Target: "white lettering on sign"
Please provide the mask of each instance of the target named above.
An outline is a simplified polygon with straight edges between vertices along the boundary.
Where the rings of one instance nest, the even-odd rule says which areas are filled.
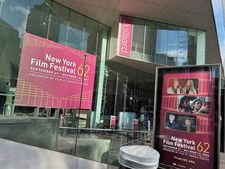
[[[61,63],[61,59],[51,56],[51,54],[49,55],[50,54],[46,54],[45,59],[45,60],[56,63]]]
[[[121,26],[120,43],[120,55],[124,56],[128,56],[130,55],[131,45],[132,28],[132,19],[129,17],[122,16],[124,17],[122,17]]]

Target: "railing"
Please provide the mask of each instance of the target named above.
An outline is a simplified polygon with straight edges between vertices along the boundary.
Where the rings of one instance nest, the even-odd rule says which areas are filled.
[[[139,131],[127,130],[105,129],[82,128],[64,127],[60,127],[59,131],[58,142],[57,150],[61,152],[88,159],[117,166],[118,164],[117,160],[119,152],[119,147],[126,145],[132,145],[134,144],[151,146],[152,142],[152,131]]]
[[[152,134],[149,134],[144,137],[139,138],[132,140],[131,141],[124,144],[122,144],[116,147],[114,147],[108,151],[107,158],[108,156],[107,164],[113,165],[115,166],[119,166],[118,159],[120,147],[128,145],[145,145],[152,146]]]

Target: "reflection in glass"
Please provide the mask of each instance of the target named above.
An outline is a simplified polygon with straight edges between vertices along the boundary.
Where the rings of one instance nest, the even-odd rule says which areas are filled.
[[[88,45],[84,48],[86,48],[88,53],[96,54],[96,49],[97,45],[96,44],[97,40],[98,24],[98,23],[88,18],[86,18],[85,27],[85,31],[84,42],[87,42],[83,44],[85,44]]]
[[[162,25],[162,24],[157,26],[157,31],[156,48],[156,63],[163,65],[166,65],[167,49],[168,51],[167,46],[168,35],[167,32],[167,25]]]
[[[178,35],[179,39],[178,46],[177,65],[187,65],[187,57],[188,45],[187,47],[188,43],[187,30],[188,29],[180,27],[179,30]]]
[[[26,31],[30,33],[34,34],[41,37],[47,38],[48,31],[50,19],[50,12],[51,8],[48,6],[49,4],[44,2],[39,4],[39,3],[37,4],[33,1],[31,1],[30,4],[30,11],[28,16],[27,19]]]
[[[176,65],[176,61],[178,53],[178,48],[179,40],[179,36],[178,38],[179,33],[176,26],[168,26],[168,35],[167,46],[168,44],[167,49],[167,65]]]
[[[24,31],[26,26],[26,22],[28,11],[28,5],[27,0],[8,0],[1,2],[0,6],[1,8],[0,18],[9,25],[20,32],[22,32]]]
[[[69,9],[56,3],[53,3],[51,15],[51,19],[48,36],[48,39],[52,40],[56,42],[58,42],[62,44],[66,44],[67,38],[67,31],[69,16]]]
[[[205,33],[206,32],[194,29],[190,29],[178,26],[173,25],[154,22],[136,18],[132,18],[133,30],[132,43],[131,58],[152,63],[163,65],[175,66],[203,64],[205,63]]]
[[[143,60],[142,56],[143,54],[144,35],[144,24],[143,20],[138,19],[134,18],[133,19],[133,27],[132,44],[132,50],[131,55],[132,53],[132,58],[140,60]]]
[[[155,52],[156,46],[156,24],[155,24],[148,22],[147,22],[145,30],[146,31],[145,36],[145,43],[144,60],[146,61],[153,62],[154,64],[155,60],[155,54],[156,50]]]
[[[188,64],[192,65],[196,64],[196,56],[197,44],[196,46],[197,42],[197,34],[196,30],[192,29],[189,29],[188,34]]]
[[[70,20],[69,24],[68,31],[67,45],[68,45],[75,48],[80,50],[86,50],[86,48],[84,49],[83,46],[84,46],[83,43],[84,29],[84,25],[85,17],[79,14],[72,11],[70,14]]]

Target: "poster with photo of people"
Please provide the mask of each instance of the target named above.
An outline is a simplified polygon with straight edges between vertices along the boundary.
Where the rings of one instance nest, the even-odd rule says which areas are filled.
[[[166,113],[165,124],[164,122],[165,128],[171,129],[178,130],[186,132],[196,132],[196,117],[194,116],[185,115],[177,114],[172,112],[168,112]]]
[[[211,107],[211,98],[209,97],[203,97],[185,96],[178,96],[178,111],[181,112],[189,113],[194,114],[203,114],[208,115],[210,113]]]
[[[170,94],[179,94],[194,95],[198,93],[198,79],[190,79],[192,78],[184,79],[178,79],[175,77],[173,78],[168,79],[167,84],[167,93]]]
[[[203,65],[205,66],[178,67],[163,67],[157,68],[156,86],[155,97],[156,102],[155,106],[154,147],[160,154],[160,161],[159,168],[173,168],[196,169],[202,168],[203,165],[205,169],[218,168],[218,152],[219,154],[218,145],[218,118],[220,114],[219,110],[220,90],[220,65]]]

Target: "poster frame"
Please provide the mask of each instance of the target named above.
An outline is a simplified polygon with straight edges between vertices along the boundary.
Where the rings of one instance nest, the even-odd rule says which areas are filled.
[[[160,66],[156,67],[155,85],[154,108],[154,117],[153,122],[154,120],[153,131],[153,140],[152,145],[156,150],[161,147],[159,145],[157,148],[157,139],[160,135],[160,120],[164,119],[160,119],[161,113],[161,106],[163,90],[163,86],[164,74],[175,73],[191,73],[201,71],[211,71],[213,72],[215,76],[214,78],[215,82],[214,95],[214,118],[214,153],[213,152],[214,160],[214,164],[213,168],[218,169],[219,169],[220,143],[220,136],[221,114],[221,106],[220,108],[221,102],[221,65],[219,64],[205,64],[207,65],[183,66],[172,66],[166,67]]]

